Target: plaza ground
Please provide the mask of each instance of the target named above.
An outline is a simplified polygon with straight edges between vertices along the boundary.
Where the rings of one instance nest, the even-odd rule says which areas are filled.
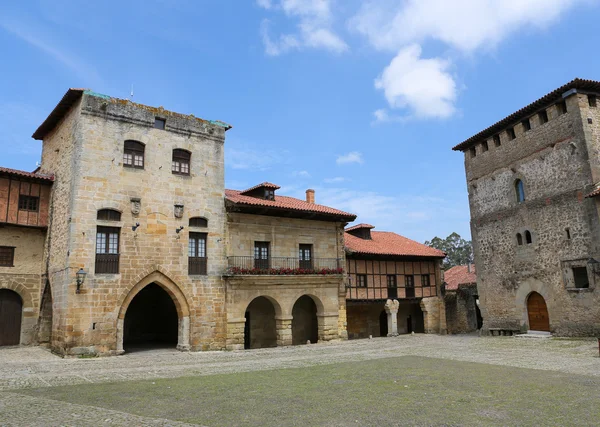
[[[471,336],[408,335],[399,337],[237,352],[181,353],[169,350],[141,352],[118,357],[90,359],[60,359],[39,348],[0,349],[0,425],[170,425],[239,426],[450,425],[597,425],[600,418],[600,362],[596,340],[534,339],[506,337],[482,338]]]

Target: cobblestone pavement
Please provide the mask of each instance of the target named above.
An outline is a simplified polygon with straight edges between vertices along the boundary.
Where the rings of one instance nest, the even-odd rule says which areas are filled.
[[[164,420],[144,419],[136,416],[100,409],[27,397],[18,394],[18,389],[76,384],[151,379],[300,367],[410,355],[555,371],[592,376],[600,376],[600,361],[596,340],[577,340],[532,338],[418,335],[327,343],[304,346],[229,352],[180,352],[173,350],[152,350],[111,357],[88,359],[60,358],[40,347],[21,347],[0,349],[0,425],[36,425],[37,413],[51,414],[54,418],[45,417],[45,426],[53,418],[60,425],[185,425]],[[78,417],[84,415],[87,423]]]

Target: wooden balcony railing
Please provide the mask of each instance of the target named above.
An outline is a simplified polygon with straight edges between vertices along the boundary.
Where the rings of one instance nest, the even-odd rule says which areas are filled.
[[[354,286],[346,286],[346,300],[376,300],[399,299],[407,299],[428,297],[437,295],[436,288],[435,286],[427,287],[384,287],[376,287],[370,286],[366,287]]]
[[[334,258],[314,258],[310,260],[302,260],[292,257],[272,257],[261,259],[257,259],[251,256],[234,256],[228,258],[228,273],[235,275],[291,275],[314,274],[343,274],[342,264],[342,260]]]
[[[119,254],[96,254],[95,265],[95,274],[119,274]]]

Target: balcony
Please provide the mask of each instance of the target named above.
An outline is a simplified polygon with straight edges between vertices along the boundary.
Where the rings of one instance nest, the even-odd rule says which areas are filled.
[[[315,274],[320,275],[338,275],[343,274],[342,260],[334,258],[315,258],[308,260],[302,260],[292,257],[273,257],[258,259],[252,256],[234,256],[228,258],[228,267],[227,274],[232,275],[311,275]]]
[[[369,286],[350,286],[346,285],[346,299],[356,301],[384,301],[388,299],[411,299],[435,296],[437,295],[436,288],[435,286],[415,287],[389,287],[383,286],[379,287]]]

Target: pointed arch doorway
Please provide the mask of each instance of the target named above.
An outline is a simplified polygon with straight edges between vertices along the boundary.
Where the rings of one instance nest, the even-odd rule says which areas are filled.
[[[546,303],[542,295],[536,292],[532,292],[527,299],[527,306],[529,325],[529,330],[550,332],[549,317]]]

